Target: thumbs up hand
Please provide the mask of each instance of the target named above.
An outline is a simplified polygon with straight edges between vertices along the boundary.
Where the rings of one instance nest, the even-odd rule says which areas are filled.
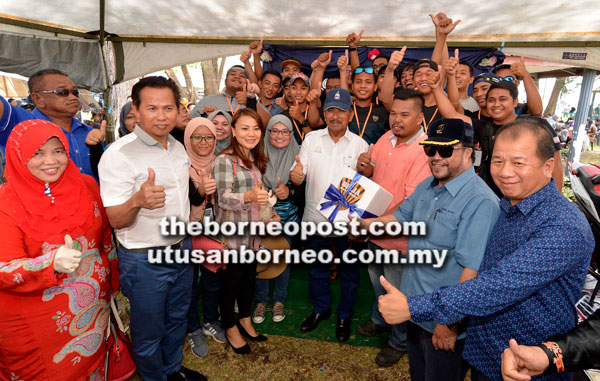
[[[268,191],[263,188],[261,179],[259,179],[257,184],[255,186],[250,192],[250,200],[251,202],[255,202],[260,205],[266,205],[268,200]]]
[[[356,167],[358,172],[362,174],[365,169],[366,169],[373,164],[371,164],[372,158],[373,144],[370,144],[368,149],[367,152],[361,153],[358,158]]]
[[[105,119],[101,123],[100,129],[93,128],[87,135],[85,140],[85,144],[90,145],[95,145],[104,141],[106,132],[106,127],[107,123]]]
[[[65,241],[65,245],[60,247],[55,254],[53,266],[56,272],[70,274],[74,272],[78,267],[81,260],[82,253],[78,250],[73,249],[73,240],[68,234],[64,236]]]
[[[235,96],[238,102],[238,104],[242,105],[246,105],[247,101],[247,91],[249,84],[250,86],[250,82],[247,78],[245,85],[244,83],[242,90],[235,93]]]
[[[281,182],[280,178],[278,178],[277,181],[277,188],[274,189],[274,193],[276,197],[280,200],[284,200],[288,198],[289,194],[289,189],[286,185]]]
[[[348,63],[349,63],[348,51],[346,48],[344,55],[341,55],[338,59],[336,64],[339,70],[345,72],[347,68]]]
[[[136,192],[136,206],[146,209],[156,209],[164,207],[166,199],[166,194],[164,190],[164,187],[155,185],[155,173],[152,168],[148,168],[148,177],[146,181],[142,184],[138,192]]]
[[[380,276],[380,282],[383,288],[386,290],[387,294],[379,296],[378,301],[378,308],[385,321],[389,324],[399,324],[411,319],[410,313],[406,296],[386,280],[384,276]]]
[[[296,156],[296,164],[290,173],[290,178],[293,184],[298,185],[302,184],[306,176],[306,174],[304,174],[303,166],[300,160],[299,156]]]
[[[522,79],[528,76],[529,74],[526,67],[524,59],[524,56],[521,56],[520,61],[516,63],[511,64],[510,69],[513,74],[518,78],[516,79]]]
[[[297,121],[303,122],[304,121],[304,117],[301,110],[300,109],[298,100],[297,99],[293,102],[295,103],[289,107],[289,113],[291,117]]]
[[[217,184],[215,179],[212,178],[212,174],[210,172],[207,177],[204,170],[202,170],[202,186],[204,191],[204,195],[208,196],[214,194],[217,188]]]

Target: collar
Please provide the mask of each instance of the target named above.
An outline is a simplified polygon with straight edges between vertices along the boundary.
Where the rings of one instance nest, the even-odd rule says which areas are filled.
[[[47,120],[46,121],[52,122],[52,120],[38,109],[36,108],[31,112],[35,119]],[[77,119],[73,117],[71,119],[71,133],[76,129],[80,128],[83,126],[87,126],[81,122]],[[67,133],[64,129],[62,130],[66,133]]]
[[[413,142],[424,134],[424,131],[422,126],[420,126],[419,130],[407,141],[401,144],[407,145],[407,146],[413,143]],[[392,133],[389,137],[393,147],[396,147],[397,143],[397,137]]]
[[[330,138],[333,142],[333,140],[329,134],[329,132],[328,128],[324,128],[320,130],[321,131],[321,136],[326,136]],[[353,134],[349,130],[347,126],[346,129],[345,133],[340,139],[340,140],[345,138],[346,139],[350,140],[350,134]]]
[[[159,142],[154,138],[147,133],[137,124],[136,125],[133,132],[142,142],[149,146],[159,145],[162,149],[163,148],[160,142]],[[170,133],[169,133],[167,137],[167,148],[175,142],[176,142],[176,139],[172,137]]]
[[[472,178],[477,176],[474,170],[473,165],[471,167],[447,183],[443,186],[454,198],[457,194],[461,189],[461,188],[471,181]],[[437,187],[438,183],[438,180],[434,178],[429,186],[433,187]]]
[[[553,178],[550,182],[535,193],[529,196],[515,205],[511,205],[510,200],[505,195],[500,202],[500,206],[507,214],[513,211],[519,210],[524,215],[528,215],[537,205],[550,199],[558,197],[558,191]]]

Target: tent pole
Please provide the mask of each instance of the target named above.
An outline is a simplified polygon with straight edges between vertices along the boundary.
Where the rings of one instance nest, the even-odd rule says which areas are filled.
[[[572,142],[577,141],[578,133],[582,130],[581,125],[585,123],[587,115],[587,111],[589,107],[592,94],[596,71],[591,69],[585,69],[584,71],[582,84],[573,128]],[[568,159],[568,163],[574,162],[573,161],[576,150],[573,148],[574,144],[572,143],[569,150]],[[564,172],[568,175],[568,167],[567,165]]]

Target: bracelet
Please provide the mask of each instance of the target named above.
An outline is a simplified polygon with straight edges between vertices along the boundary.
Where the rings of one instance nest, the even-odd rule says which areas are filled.
[[[349,47],[349,49],[347,50],[352,51],[357,51],[357,48],[355,47]]]
[[[549,365],[548,369],[543,373],[546,374],[557,372],[557,373],[564,372],[565,370],[562,351],[558,344],[554,342],[547,342],[537,345],[544,351],[548,357],[549,361]]]

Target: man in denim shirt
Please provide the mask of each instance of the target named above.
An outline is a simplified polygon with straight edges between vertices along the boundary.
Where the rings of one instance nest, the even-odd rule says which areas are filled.
[[[501,380],[501,355],[511,338],[524,345],[534,345],[550,336],[566,332],[575,326],[577,319],[575,304],[579,297],[594,246],[593,234],[582,213],[558,192],[552,176],[554,165],[554,144],[549,132],[535,117],[510,122],[497,132],[491,159],[491,175],[505,197],[500,202],[500,214],[491,234],[477,277],[457,285],[439,288],[431,293],[407,298],[381,277],[382,284],[388,293],[379,299],[379,309],[387,323],[397,324],[409,319],[416,321],[434,321],[439,324],[453,324],[470,315],[463,357],[471,366],[471,381]],[[572,373],[539,376],[535,380],[572,380]]]
[[[440,119],[432,123],[428,131],[428,137],[421,142],[428,157],[433,176],[426,179],[417,186],[413,194],[404,201],[392,217],[399,222],[412,221],[424,221],[427,225],[427,236],[410,236],[408,244],[409,254],[411,249],[447,250],[445,261],[439,269],[429,265],[409,265],[405,268],[400,289],[408,296],[419,295],[431,292],[440,287],[453,285],[475,277],[484,254],[489,235],[499,214],[498,199],[481,178],[474,172],[472,159],[474,130],[472,126],[458,119]],[[407,350],[409,358],[411,380],[461,380],[461,358],[465,335],[458,332],[458,326],[438,324],[431,322],[409,322],[407,329]]]

